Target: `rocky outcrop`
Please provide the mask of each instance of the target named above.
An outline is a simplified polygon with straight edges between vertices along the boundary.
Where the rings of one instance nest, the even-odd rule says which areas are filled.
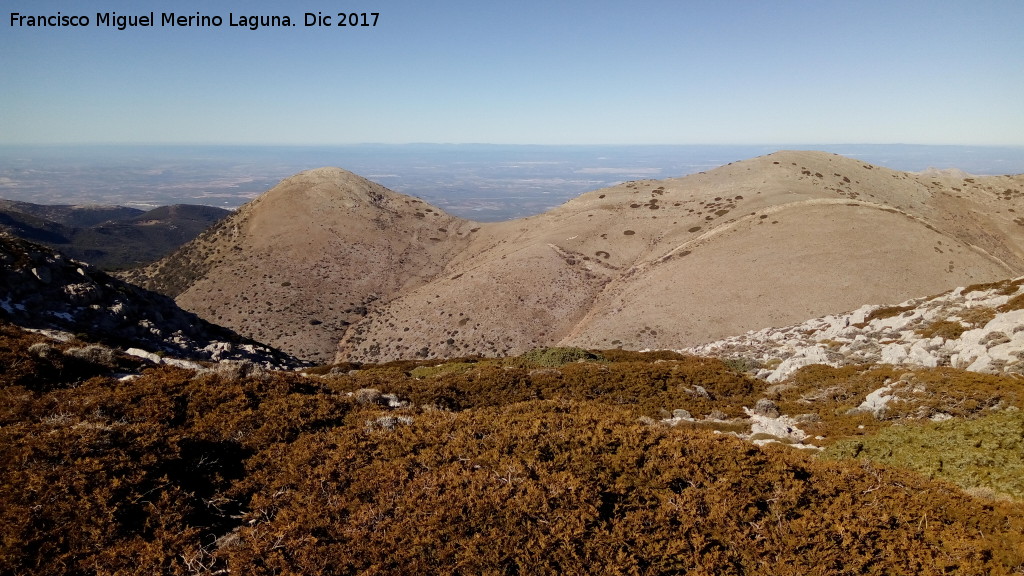
[[[247,360],[267,366],[280,367],[298,366],[298,362],[286,354],[236,334],[225,328],[211,324],[179,308],[172,299],[118,280],[87,264],[70,259],[55,251],[5,234],[0,234],[0,319],[25,328],[65,332],[123,348],[133,348],[152,354],[195,360]]]
[[[765,329],[685,349],[689,353],[742,360],[746,365],[755,366],[757,375],[771,382],[781,381],[801,367],[813,364],[841,365],[875,363],[929,367],[948,366],[984,373],[1024,373],[1024,277],[1017,279],[958,288],[940,295],[910,300],[894,306],[867,305],[848,313],[825,316],[787,327]],[[880,395],[874,404],[885,406]]]

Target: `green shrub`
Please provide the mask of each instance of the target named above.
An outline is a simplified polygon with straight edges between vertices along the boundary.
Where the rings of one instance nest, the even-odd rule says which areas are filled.
[[[982,488],[1018,499],[1024,499],[1024,410],[1001,411],[972,421],[958,419],[938,423],[889,427],[872,436],[839,442],[826,449],[821,457],[830,459],[859,458],[911,469],[927,477],[949,481],[965,489]]]
[[[599,355],[581,348],[563,347],[549,347],[547,348],[539,348],[531,350],[521,356],[521,360],[527,364],[535,366],[554,367],[561,366],[570,362],[587,361],[597,361],[603,358]]]
[[[434,366],[420,366],[415,368],[410,372],[410,376],[414,378],[428,378],[463,372],[477,366],[476,362],[472,363],[455,361],[447,362]]]
[[[733,357],[729,358],[724,358],[723,361],[729,368],[738,372],[755,372],[763,367],[763,365],[758,359],[743,357]]]

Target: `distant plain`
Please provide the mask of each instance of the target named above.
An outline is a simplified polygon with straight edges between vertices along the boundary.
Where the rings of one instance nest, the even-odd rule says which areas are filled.
[[[394,145],[367,144],[339,146],[60,146],[0,147],[0,198],[47,204],[111,204],[147,209],[170,204],[200,204],[234,209],[276,185],[281,180],[303,170],[325,166],[339,166],[400,193],[418,197],[456,216],[482,222],[501,221],[542,213],[585,192],[628,181],[683,176],[781,149],[814,149],[832,152],[897,170],[912,171],[953,168],[980,175],[1024,173],[1024,147],[987,147],[910,145],[612,146],[543,146],[460,144],[416,144]]]

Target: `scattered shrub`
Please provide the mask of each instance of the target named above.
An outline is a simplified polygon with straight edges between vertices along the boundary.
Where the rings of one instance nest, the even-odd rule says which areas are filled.
[[[1015,310],[1024,309],[1024,292],[1012,298],[1002,305],[997,307],[997,311],[1003,313]]]
[[[960,319],[973,328],[977,328],[982,327],[995,318],[996,312],[994,309],[987,307],[975,307],[962,310],[959,314]]]
[[[865,318],[865,322],[870,322],[877,319],[878,320],[890,318],[894,317],[908,311],[915,309],[915,305],[909,304],[911,305],[899,306],[885,306],[877,308],[868,314]]]
[[[755,372],[761,369],[763,365],[759,360],[752,358],[736,356],[722,359],[726,366],[738,372]]]
[[[920,328],[916,329],[916,333],[925,338],[941,337],[950,340],[958,339],[969,328],[961,322],[954,320],[939,320],[930,323]]]
[[[434,366],[420,366],[413,369],[409,374],[414,378],[427,378],[441,376],[448,374],[465,371],[474,367],[478,363],[474,362],[468,362],[450,361]]]
[[[105,346],[97,345],[94,344],[79,348],[70,348],[64,351],[64,354],[87,362],[111,368],[115,368],[118,364],[115,352],[111,349]]]
[[[995,289],[999,289],[995,292],[1000,295],[1011,295],[1015,293],[1020,285],[1022,281],[1012,281],[1002,280],[1000,281],[974,284],[968,286],[963,290],[963,294],[969,294],[978,291],[985,291]]]
[[[587,361],[596,361],[602,359],[600,355],[594,353],[580,348],[562,347],[551,347],[547,348],[539,348],[531,350],[521,356],[522,361],[530,365],[554,367],[563,365],[570,362]]]

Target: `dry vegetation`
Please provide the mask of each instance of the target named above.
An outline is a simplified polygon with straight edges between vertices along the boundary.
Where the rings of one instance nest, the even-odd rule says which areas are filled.
[[[890,380],[912,383],[931,409],[966,417],[1010,418],[1002,408],[1020,405],[1018,380],[957,372],[811,367],[772,389],[718,361],[671,354],[547,349],[504,360],[465,358],[452,363],[400,362],[377,366],[343,365],[297,374],[267,373],[234,363],[200,373],[163,366],[120,380],[112,372],[139,367],[81,343],[56,344],[7,326],[0,329],[0,574],[735,574],[1012,574],[1024,565],[1024,510],[1019,503],[969,495],[954,486],[863,460],[826,461],[782,446],[764,448],[693,425],[671,427],[654,422],[666,409],[685,408],[696,415],[740,416],[743,407],[771,397],[785,413],[815,412],[821,435],[862,442],[858,457],[870,455],[871,430],[856,425],[873,420],[877,429],[920,421],[921,402],[907,402],[882,418],[846,414],[867,392]],[[1019,426],[990,424],[986,443],[1008,430],[1019,437]]]
[[[543,214],[507,222],[473,223],[339,169],[316,169],[289,178],[162,262],[131,274],[134,281],[176,297],[178,304],[210,321],[314,363],[336,360],[380,363],[403,358],[439,359],[470,355],[508,356],[542,346],[644,349],[677,348],[853,309],[866,303],[893,304],[909,298],[1024,273],[1020,227],[1014,214],[1024,213],[1023,176],[988,176],[967,180],[898,172],[823,152],[783,151],[679,178],[634,181],[585,194]]]

